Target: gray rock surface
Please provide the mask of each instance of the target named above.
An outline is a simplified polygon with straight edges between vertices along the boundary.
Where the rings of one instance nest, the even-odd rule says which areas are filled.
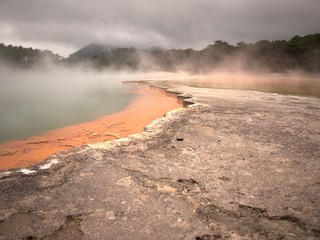
[[[320,99],[249,91],[206,89],[172,85],[170,91],[181,93],[180,98],[191,97],[184,100],[189,104],[195,103],[184,110],[180,109],[168,113],[166,117],[158,120],[146,127],[145,132],[123,139],[86,146],[53,155],[46,162],[28,169],[0,173],[0,239],[199,239],[320,239]]]

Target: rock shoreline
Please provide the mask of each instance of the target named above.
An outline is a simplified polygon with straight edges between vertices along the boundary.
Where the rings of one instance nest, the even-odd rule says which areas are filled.
[[[107,142],[92,144],[53,155],[45,162],[30,168],[13,172],[0,172],[0,239],[199,239],[319,239],[320,235],[320,99],[249,91],[209,89],[183,86],[172,86],[168,83],[159,87],[176,94],[188,104],[187,108],[174,110],[145,127],[145,132]],[[143,82],[159,88],[155,81]]]

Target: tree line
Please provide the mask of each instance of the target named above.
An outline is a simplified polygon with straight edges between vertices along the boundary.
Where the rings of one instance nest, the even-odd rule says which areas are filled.
[[[56,63],[59,63],[62,59],[59,55],[55,54],[54,54],[50,51],[46,50],[42,51],[38,49],[29,48],[25,48],[21,46],[15,46],[9,45],[7,46],[2,43],[0,43],[0,64],[8,64],[12,66],[23,68],[29,68],[38,65],[42,66],[43,62],[48,61]]]
[[[19,64],[28,66],[44,57],[50,58],[55,61],[69,66],[84,64],[99,69],[110,69],[117,70],[128,69],[133,71],[138,70],[152,71],[156,70],[173,72],[178,71],[185,71],[193,73],[206,73],[217,70],[238,71],[236,70],[274,72],[279,73],[294,70],[301,70],[312,73],[320,73],[320,33],[303,36],[295,36],[288,40],[278,40],[272,41],[266,40],[262,40],[252,43],[239,42],[235,46],[221,40],[216,41],[212,44],[201,50],[187,49],[172,49],[168,50],[154,47],[149,49],[123,48],[103,47],[97,44],[92,44],[63,59],[56,55],[48,51],[44,51],[8,46],[0,45],[0,58]]]

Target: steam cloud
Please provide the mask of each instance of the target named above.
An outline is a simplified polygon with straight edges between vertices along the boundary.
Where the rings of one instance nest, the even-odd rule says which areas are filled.
[[[182,84],[197,87],[240,89],[311,95],[320,97],[320,82],[318,76],[309,76],[299,71],[282,74],[264,74],[258,68],[249,73],[243,70],[241,66],[242,59],[238,58],[222,63],[212,72],[205,74],[191,74],[183,71],[169,72],[155,72],[145,69],[158,69],[145,57],[141,62],[140,68],[135,71],[113,71],[112,69],[96,71],[86,66],[67,67],[62,65],[56,65],[49,62],[43,63],[36,67],[28,69],[13,68],[7,65],[1,65],[0,73],[0,130],[1,142],[11,139],[20,139],[52,129],[71,124],[87,121],[122,109],[135,97],[130,91],[131,85],[121,85],[120,82],[126,80],[149,80],[168,81],[172,84]],[[187,64],[180,69],[192,68]],[[228,68],[231,64],[233,69]]]

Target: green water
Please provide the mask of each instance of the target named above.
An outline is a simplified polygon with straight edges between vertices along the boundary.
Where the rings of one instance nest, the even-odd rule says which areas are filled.
[[[69,125],[92,120],[99,117],[120,111],[126,107],[135,96],[129,91],[132,86],[122,84],[113,77],[107,74],[79,71],[71,71],[67,70],[59,71],[54,70],[46,71],[10,71],[0,73],[0,143],[11,140],[21,140],[34,135],[40,134],[46,131]]]

